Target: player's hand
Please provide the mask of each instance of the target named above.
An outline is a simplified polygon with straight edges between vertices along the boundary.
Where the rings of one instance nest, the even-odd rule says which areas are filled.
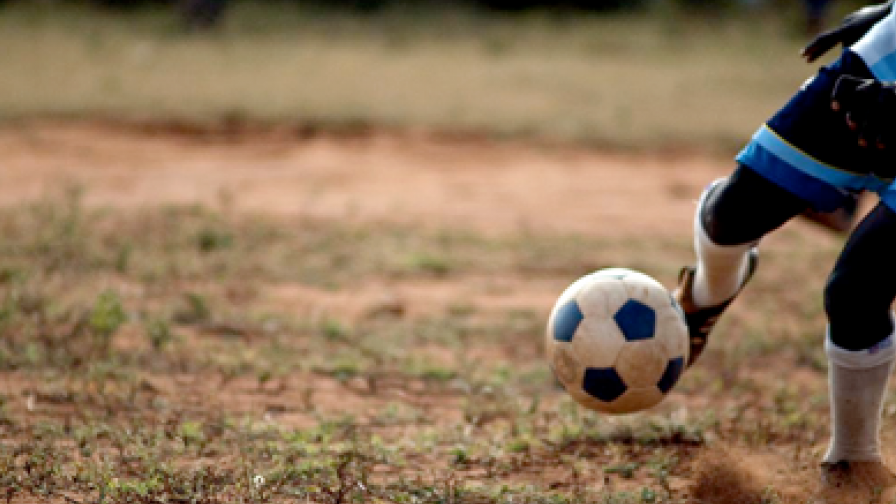
[[[842,113],[850,129],[857,133],[857,140],[860,146],[881,149],[896,145],[896,83],[883,83],[874,79],[863,79],[847,75],[838,78],[831,96],[833,109]]]
[[[844,48],[852,45],[868,32],[874,25],[888,14],[895,0],[891,0],[883,4],[868,6],[858,10],[846,16],[838,27],[820,34],[801,50],[801,54],[807,61],[811,63],[840,43]]]

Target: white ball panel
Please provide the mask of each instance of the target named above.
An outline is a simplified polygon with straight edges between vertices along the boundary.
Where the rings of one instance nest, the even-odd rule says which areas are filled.
[[[584,372],[584,368],[574,354],[574,350],[569,343],[556,343],[553,347],[550,361],[556,377],[569,390],[581,388],[581,382]]]
[[[664,397],[658,388],[654,386],[653,387],[637,388],[629,389],[620,397],[611,403],[607,404],[605,411],[618,414],[631,413],[644,410],[654,406],[660,403]]]
[[[614,367],[628,387],[647,387],[657,384],[665,370],[669,360],[665,346],[652,339],[643,341],[628,342],[622,347]]]
[[[656,290],[656,286],[652,280],[641,275],[631,275],[622,280],[628,297],[646,303],[649,296],[649,291]]]
[[[569,394],[571,395],[576,402],[585,407],[592,410],[605,413],[614,413],[612,403],[606,403],[586,393],[580,387],[574,390],[568,389]]]
[[[601,279],[596,276],[590,276],[588,281],[576,294],[575,298],[583,314],[587,318],[605,318],[609,315],[608,306],[608,296],[609,292],[612,288],[612,283],[608,284],[605,282],[614,282],[614,279]]]
[[[626,342],[623,335],[613,320],[604,318],[590,318],[586,316],[576,332],[571,343],[577,359],[588,367],[612,367],[616,362],[618,354]]]
[[[665,347],[669,358],[684,357],[687,361],[689,350],[689,339],[687,327],[680,313],[675,309],[670,306],[657,314],[657,329],[655,337],[657,341]]]
[[[596,275],[577,293],[576,299],[585,317],[599,318],[604,319],[612,317],[625,302],[629,298],[624,285],[618,278]]]
[[[672,306],[672,302],[671,295],[665,287],[657,283],[657,284],[647,290],[647,295],[643,301],[646,304],[659,311]]]
[[[640,273],[635,276],[627,277],[624,281],[627,291],[630,297],[641,302],[646,305],[656,309],[661,309],[671,303],[668,292],[664,286],[654,279],[646,275]]]

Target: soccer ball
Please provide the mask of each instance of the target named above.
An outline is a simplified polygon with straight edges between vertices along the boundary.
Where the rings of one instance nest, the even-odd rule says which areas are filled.
[[[688,333],[680,307],[667,290],[657,281],[646,274],[623,268],[608,268],[586,275],[569,286],[558,299],[549,318],[546,335],[547,358],[556,377],[575,400],[587,408],[607,413],[620,414],[644,410],[658,404],[678,381],[687,361],[689,348]]]

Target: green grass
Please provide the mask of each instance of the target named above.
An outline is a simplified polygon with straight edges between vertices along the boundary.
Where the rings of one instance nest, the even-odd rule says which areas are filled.
[[[826,434],[823,365],[816,336],[823,330],[818,269],[836,254],[836,242],[807,243],[793,230],[772,241],[762,274],[719,329],[726,334],[677,388],[682,406],[618,420],[586,412],[554,388],[540,348],[547,307],[536,302],[495,309],[467,292],[494,294],[496,280],[523,279],[533,295],[554,296],[568,279],[601,267],[623,263],[668,281],[692,253],[688,239],[604,238],[527,231],[485,235],[465,229],[282,218],[196,206],[118,210],[83,205],[81,189],[74,188],[58,197],[0,208],[0,487],[10,499],[45,498],[53,502],[516,502],[629,504],[686,502],[690,460],[721,445],[776,446],[797,465],[816,460],[811,451]],[[364,124],[572,140],[644,148],[683,144],[726,148],[746,135],[806,74],[784,23],[695,19],[686,23],[675,13],[599,18],[534,15],[500,18],[471,13],[388,12],[372,17],[239,4],[221,31],[198,36],[178,33],[168,13],[148,11],[129,17],[70,8],[15,5],[0,11],[1,114],[10,121],[41,117],[107,117],[214,124],[236,120],[340,127]],[[456,297],[434,303],[426,313],[409,313],[400,297],[357,301],[382,285],[457,289]],[[781,367],[801,372],[803,381],[786,384],[757,370]],[[300,295],[307,292],[359,305],[320,308]],[[782,290],[777,279],[784,275],[815,280]]]
[[[541,349],[547,306],[568,280],[600,267],[626,263],[671,284],[679,266],[693,258],[689,238],[569,235],[531,230],[481,234],[472,229],[273,216],[198,206],[112,208],[84,205],[83,189],[73,188],[45,199],[0,207],[0,498],[57,502],[228,502],[585,503],[687,503],[696,457],[732,446],[775,457],[774,470],[796,472],[815,463],[828,433],[819,291],[840,244],[790,226],[763,243],[763,269],[723,321],[712,346],[676,389],[676,399],[649,413],[619,418],[587,412],[555,388]],[[742,140],[811,71],[794,56],[799,43],[781,19],[685,19],[675,12],[605,17],[554,17],[539,13],[503,18],[470,12],[388,11],[371,17],[238,3],[222,30],[202,35],[180,34],[168,12],[98,13],[61,4],[18,3],[0,9],[0,115],[11,122],[42,117],[97,117],[214,124],[237,121],[333,128],[368,125],[526,136],[642,148],[687,144],[726,149]],[[510,306],[487,302],[503,294],[524,294]],[[892,393],[885,408],[888,427],[896,414]],[[782,502],[766,487],[762,502]]]
[[[757,11],[733,16],[691,15],[671,10],[602,16],[530,14],[503,17],[459,9],[401,9],[365,16],[279,4],[237,3],[221,30],[204,34],[180,33],[172,13],[163,10],[116,14],[57,4],[15,2],[0,10],[0,65],[0,117],[10,119],[41,117],[96,117],[217,124],[221,122],[289,123],[330,128],[372,126],[533,137],[625,147],[652,148],[681,145],[728,149],[740,144],[815,70],[796,56],[804,40],[794,35],[795,22],[789,13]]]
[[[337,310],[322,313],[279,301],[270,293],[289,285],[329,293],[351,293],[365,285],[408,282],[471,285],[470,278],[524,276],[533,285],[574,276],[597,265],[581,261],[591,249],[664,271],[691,254],[686,239],[644,248],[631,238],[605,239],[534,233],[484,236],[450,229],[409,232],[402,226],[302,219],[302,223],[266,215],[222,213],[203,207],[176,207],[112,212],[83,205],[76,190],[67,197],[1,208],[3,271],[0,284],[0,483],[10,497],[91,502],[283,502],[297,499],[318,502],[590,502],[613,503],[686,502],[686,493],[669,479],[685,478],[695,454],[714,451],[715,443],[775,446],[799,463],[814,459],[810,448],[825,435],[824,371],[805,362],[807,339],[789,327],[824,327],[821,313],[779,310],[775,324],[750,315],[770,299],[798,306],[815,297],[819,285],[790,286],[783,294],[774,278],[781,272],[813,278],[783,260],[798,231],[785,231],[752,290],[725,322],[724,335],[678,389],[683,401],[705,401],[706,408],[660,410],[627,418],[609,418],[583,410],[555,390],[541,355],[544,307],[489,308],[472,298],[449,299],[425,315],[375,310],[354,318]],[[800,270],[834,255],[836,243],[829,247],[801,248]],[[782,365],[812,378],[790,383],[755,370]],[[439,270],[408,263],[397,249],[422,258],[439,251]],[[595,473],[611,484],[595,485]],[[778,351],[763,350],[773,338]],[[134,251],[122,262],[122,249]]]

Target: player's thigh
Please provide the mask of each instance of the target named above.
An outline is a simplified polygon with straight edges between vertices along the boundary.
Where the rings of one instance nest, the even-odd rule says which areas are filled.
[[[740,164],[736,170],[707,196],[701,217],[701,221],[709,237],[718,245],[735,245],[754,242],[769,232],[779,227],[795,216],[803,212],[809,206],[806,201],[751,169]]]

